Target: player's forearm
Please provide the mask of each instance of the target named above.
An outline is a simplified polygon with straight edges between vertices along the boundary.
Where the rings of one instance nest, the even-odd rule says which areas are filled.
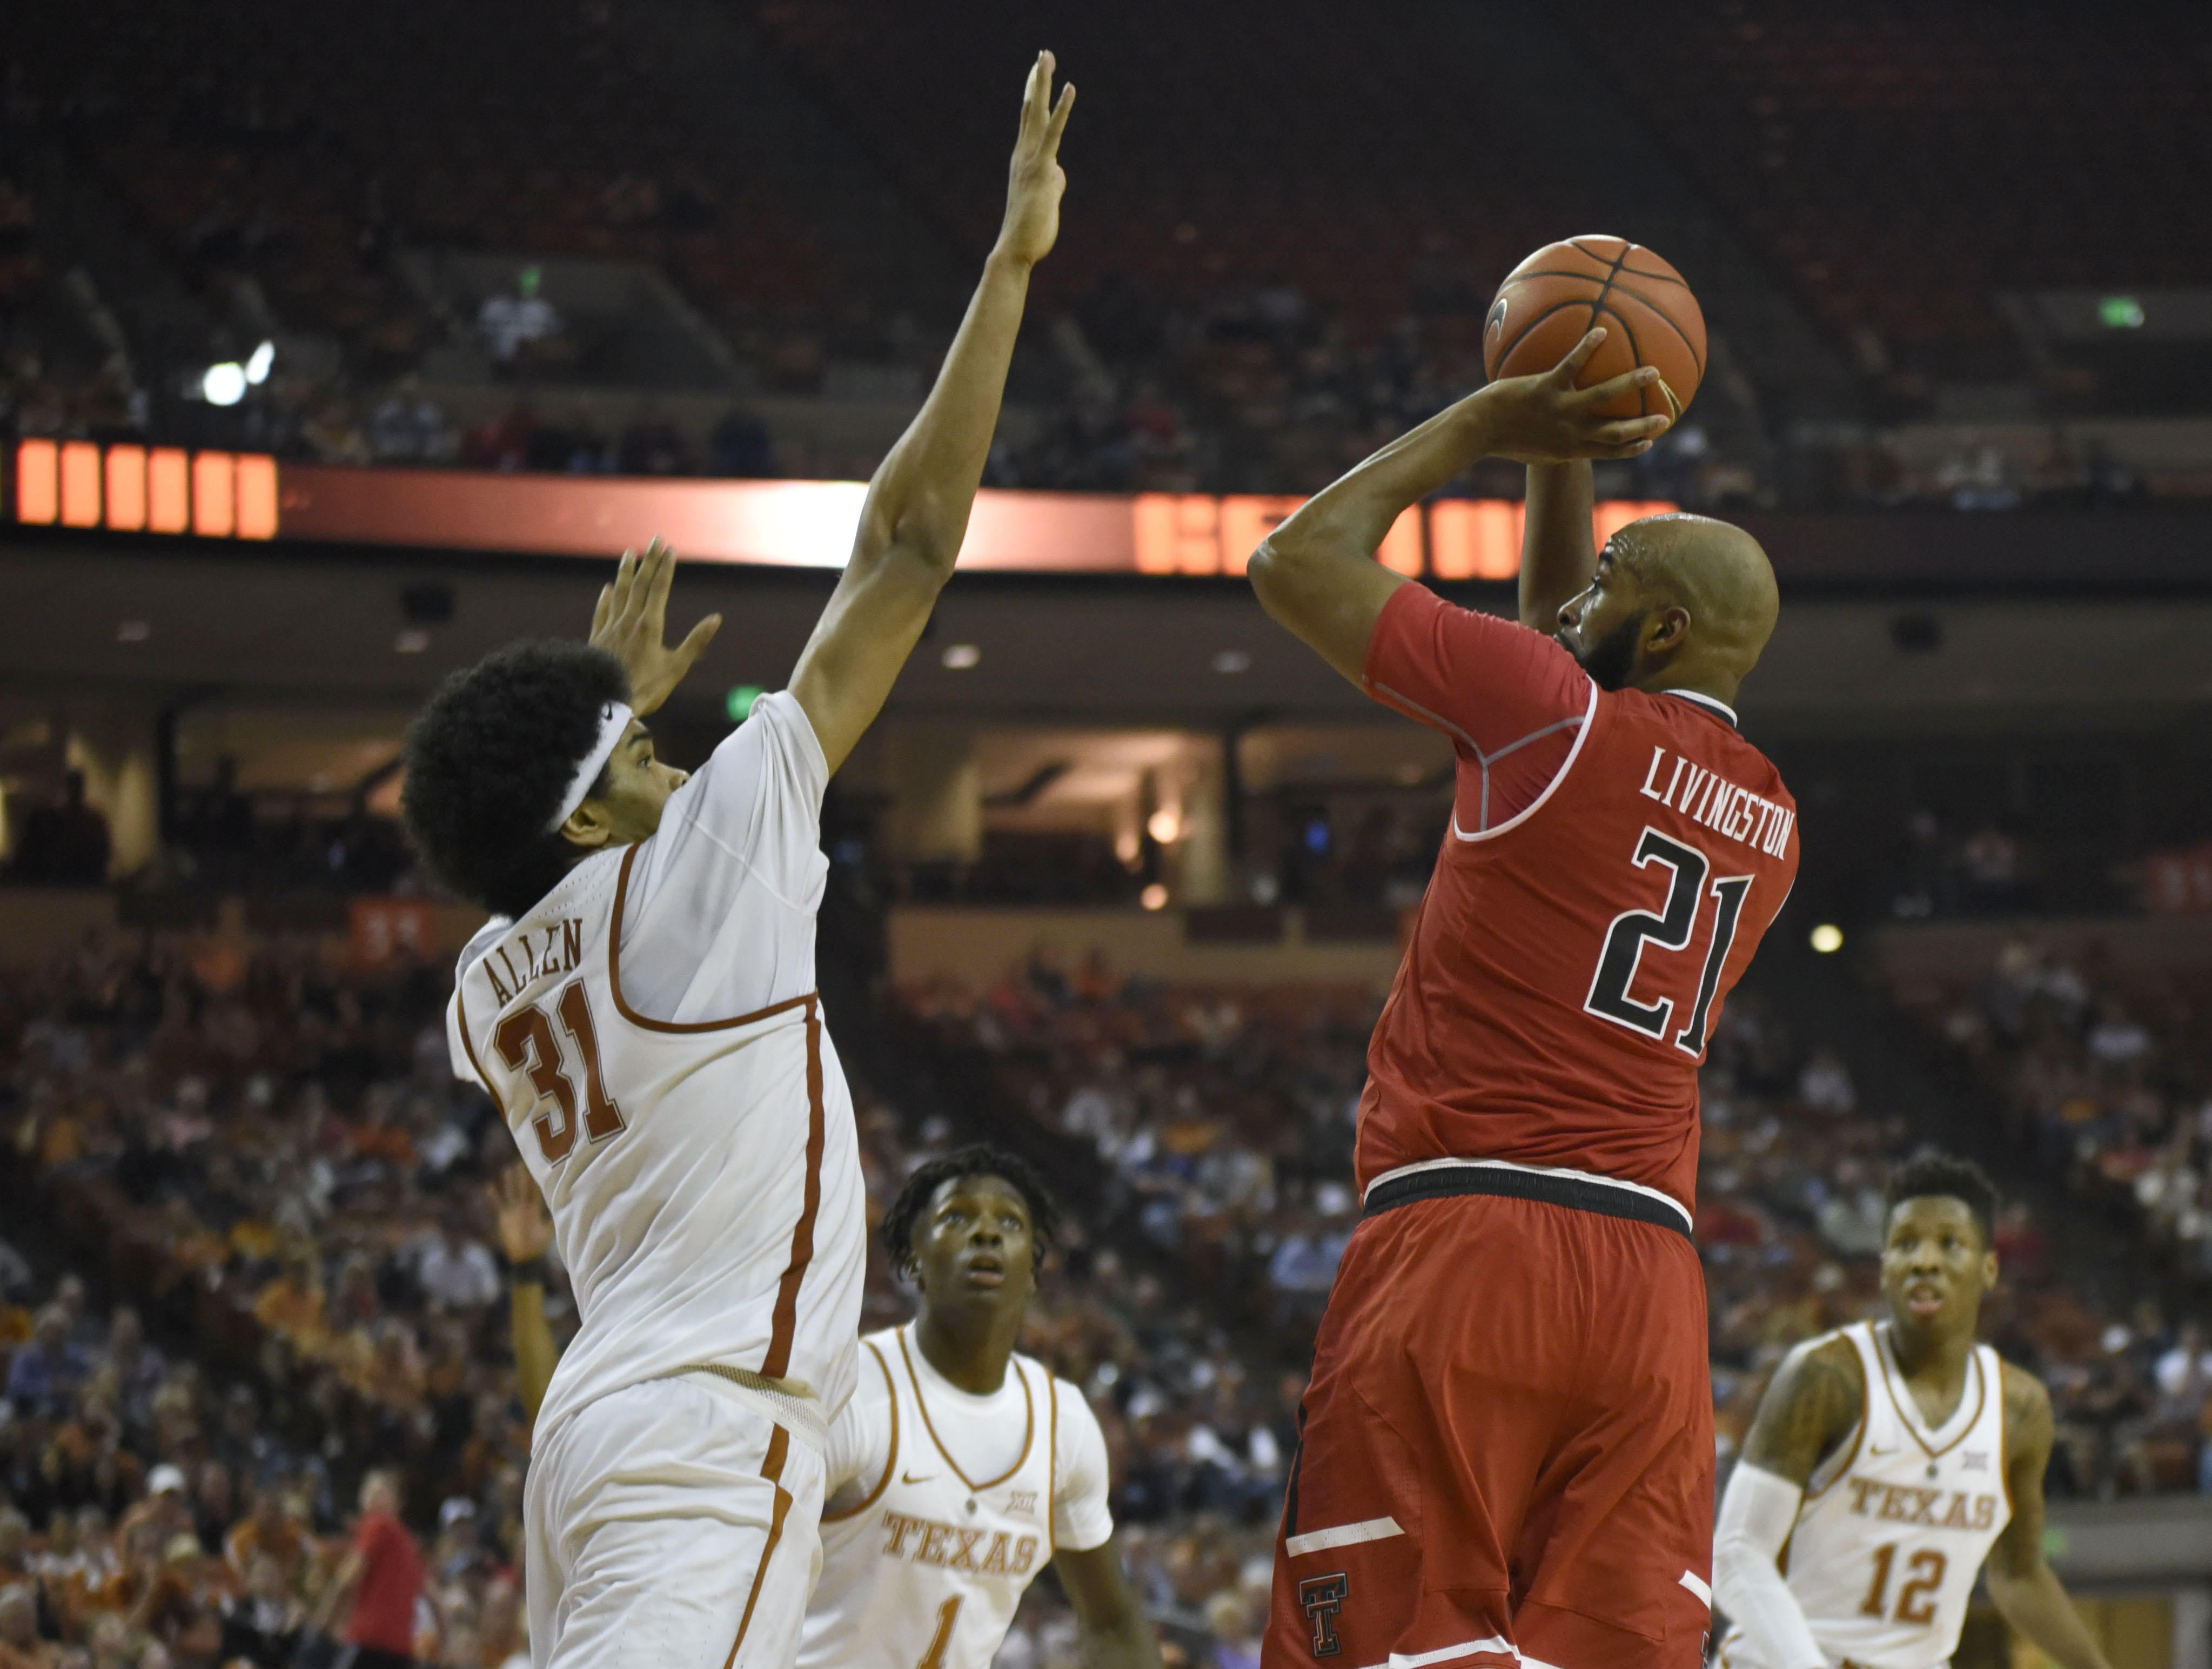
[[[548,1320],[544,1287],[541,1282],[516,1280],[511,1291],[511,1326],[516,1365],[517,1393],[531,1418],[534,1420],[544,1401],[558,1356]]]
[[[999,417],[1004,387],[1025,304],[1031,268],[1028,263],[994,249],[933,389],[923,407],[881,464],[872,481],[856,561],[895,549],[922,559],[949,576],[957,555]]]
[[[1596,556],[1591,515],[1594,493],[1591,465],[1585,460],[1529,465],[1527,470],[1524,528],[1519,580],[1519,610],[1522,624],[1548,634],[1556,627],[1560,607],[1587,587],[1595,570]]]
[[[1488,429],[1480,393],[1462,400],[1376,452],[1304,505],[1270,535],[1263,548],[1267,561],[1255,560],[1255,584],[1261,567],[1370,561],[1399,515],[1449,482],[1483,454]]]
[[[2018,1632],[2065,1669],[2110,1669],[2106,1660],[2048,1565],[2039,1561],[2034,1571],[2023,1577],[2003,1572],[1993,1560],[1984,1571],[1990,1595],[2002,1617]]]
[[[1738,1465],[1722,1502],[1713,1546],[1714,1604],[1743,1631],[1750,1649],[1747,1659],[1773,1669],[1823,1669],[1826,1660],[1795,1596],[1781,1574],[1778,1558],[1794,1526],[1802,1493],[1800,1484],[1747,1462]]]
[[[1133,1605],[1127,1614],[1095,1624],[1086,1623],[1080,1630],[1080,1642],[1088,1669],[1162,1669],[1163,1661],[1155,1631],[1148,1619]]]

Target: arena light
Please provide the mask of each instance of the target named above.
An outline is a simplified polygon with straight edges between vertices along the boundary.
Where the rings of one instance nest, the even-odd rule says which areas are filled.
[[[2109,329],[2140,329],[2145,323],[2145,312],[2137,298],[2123,295],[2102,297],[2098,308],[2100,322]]]
[[[1174,843],[1181,833],[1181,818],[1173,808],[1163,807],[1152,814],[1146,823],[1146,830],[1155,842],[1164,846]]]
[[[265,381],[270,372],[276,355],[276,348],[272,341],[264,340],[256,349],[246,362],[244,368],[245,379],[248,384],[258,385]]]
[[[941,663],[945,668],[952,670],[969,670],[980,664],[981,653],[978,645],[963,643],[948,646],[942,653]]]
[[[763,686],[749,683],[734,686],[727,693],[726,699],[726,715],[732,723],[742,723],[749,717],[755,705],[765,692]]]
[[[1149,912],[1157,912],[1164,908],[1169,901],[1169,890],[1164,883],[1154,882],[1144,888],[1139,895],[1139,901],[1143,908]]]
[[[243,399],[248,383],[246,368],[235,361],[224,361],[209,367],[202,377],[200,389],[201,396],[208,404],[222,407],[235,405]]]
[[[1844,941],[1844,937],[1839,926],[1831,923],[1820,923],[1812,929],[1809,937],[1810,946],[1814,952],[1824,955],[1832,954],[1840,950]]]

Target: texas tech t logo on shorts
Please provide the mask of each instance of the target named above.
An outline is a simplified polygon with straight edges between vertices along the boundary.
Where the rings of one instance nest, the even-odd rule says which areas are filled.
[[[1332,1657],[1342,1652],[1342,1639],[1335,1633],[1334,1620],[1349,1593],[1348,1574],[1340,1572],[1303,1580],[1298,1587],[1298,1600],[1310,1620],[1312,1631],[1311,1651],[1316,1659]]]

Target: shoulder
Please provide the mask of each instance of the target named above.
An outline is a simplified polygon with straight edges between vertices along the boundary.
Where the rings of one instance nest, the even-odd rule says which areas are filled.
[[[794,756],[797,762],[817,775],[828,776],[827,760],[811,721],[796,695],[787,689],[762,695],[732,739],[751,731],[755,744]]]
[[[1030,1364],[1041,1378],[1048,1381],[1058,1452],[1064,1463],[1070,1464],[1104,1454],[1104,1434],[1081,1388],[1066,1381],[1050,1375],[1038,1364]]]
[[[1848,1337],[1839,1332],[1807,1341],[1792,1350],[1778,1367],[1763,1398],[1746,1447],[1746,1456],[1765,1469],[1803,1481],[1825,1454],[1863,1418],[1867,1386],[1864,1369],[1857,1350]]]
[[[2041,1381],[2026,1369],[2000,1357],[2002,1407],[2008,1448],[2016,1453],[2039,1443],[2046,1449],[2051,1439],[2053,1418],[2048,1390]]]
[[[1854,1400],[1863,1395],[1866,1383],[1864,1364],[1860,1351],[1846,1332],[1838,1330],[1807,1340],[1792,1349],[1785,1357],[1768,1393],[1770,1398],[1786,1384],[1801,1394],[1809,1387],[1834,1386],[1846,1388]]]

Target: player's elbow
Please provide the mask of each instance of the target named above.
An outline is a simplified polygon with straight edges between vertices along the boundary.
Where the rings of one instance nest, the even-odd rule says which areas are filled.
[[[1263,539],[1249,559],[1246,575],[1262,606],[1279,619],[1284,605],[1291,601],[1311,555],[1287,523]]]

